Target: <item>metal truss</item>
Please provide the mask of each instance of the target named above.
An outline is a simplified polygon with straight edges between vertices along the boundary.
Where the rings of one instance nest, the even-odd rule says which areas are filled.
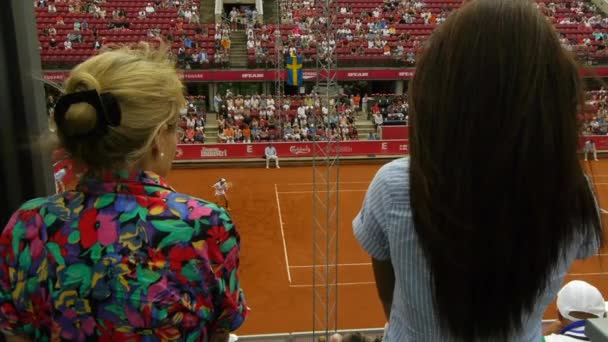
[[[284,45],[281,34],[281,24],[282,20],[281,5],[281,0],[275,0],[276,6],[277,22],[275,32],[275,81],[275,93],[276,105],[275,114],[282,126],[287,122],[287,118],[283,114],[283,104],[285,92],[284,86],[285,78],[285,59],[283,53],[283,47]],[[280,130],[280,131],[282,135],[282,130]]]
[[[313,341],[324,335],[329,342],[329,338],[338,328],[338,246],[339,200],[339,165],[340,145],[339,140],[322,139],[313,141],[313,197],[312,202],[313,214],[313,291]],[[316,80],[316,88],[322,108],[328,108],[325,112],[321,110],[314,110],[313,121],[317,129],[324,129],[326,138],[330,136],[330,124],[329,115],[335,114],[337,97],[335,77],[335,72],[337,65],[337,56],[335,42],[335,31],[334,14],[337,12],[332,0],[316,0],[315,6],[318,16],[318,21],[314,28],[317,43]]]

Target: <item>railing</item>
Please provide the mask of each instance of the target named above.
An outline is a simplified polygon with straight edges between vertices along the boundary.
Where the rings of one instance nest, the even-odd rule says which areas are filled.
[[[297,333],[269,334],[253,335],[249,335],[239,336],[239,341],[247,341],[270,342],[311,342],[313,337],[313,332],[299,332]],[[384,329],[380,328],[372,328],[370,329],[365,329],[343,330],[337,331],[342,335],[355,332],[358,332],[365,336],[373,339],[377,337],[383,336]]]
[[[300,332],[298,333],[285,333],[271,334],[247,335],[239,336],[239,341],[275,342],[316,342],[312,340],[313,336],[313,332]],[[383,336],[385,330],[381,328],[372,328],[370,329],[363,329],[343,330],[337,331],[342,335],[355,332],[358,332],[367,337],[371,338],[372,340],[377,337]],[[552,323],[555,320],[542,320],[542,326]]]

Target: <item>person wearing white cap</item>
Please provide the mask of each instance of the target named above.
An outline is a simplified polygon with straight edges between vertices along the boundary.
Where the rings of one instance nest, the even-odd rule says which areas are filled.
[[[606,316],[606,310],[604,298],[598,289],[586,282],[578,280],[573,280],[565,285],[557,294],[557,298],[558,320],[556,321],[543,332],[546,335],[542,341],[547,342],[588,341],[585,332],[585,324],[587,319],[596,318],[601,318]]]

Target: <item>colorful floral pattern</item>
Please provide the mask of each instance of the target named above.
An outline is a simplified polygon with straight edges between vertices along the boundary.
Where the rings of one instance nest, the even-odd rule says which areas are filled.
[[[26,336],[36,341],[206,341],[211,333],[235,330],[242,324],[248,311],[239,282],[238,274],[240,237],[228,214],[215,205],[174,191],[158,176],[150,172],[127,173],[122,171],[96,178],[88,176],[73,191],[27,202],[13,215],[0,238],[0,328],[5,334]]]

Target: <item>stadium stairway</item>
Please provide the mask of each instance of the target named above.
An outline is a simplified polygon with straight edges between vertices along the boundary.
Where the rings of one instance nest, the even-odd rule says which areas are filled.
[[[367,140],[367,139],[369,132],[374,132],[374,125],[371,120],[367,120],[363,118],[359,118],[356,122],[356,126],[358,133],[359,139],[362,140]]]
[[[207,113],[205,127],[205,142],[208,143],[217,143],[219,139],[218,140],[218,135],[217,114],[215,113]]]
[[[276,1],[278,0],[264,0],[263,3],[264,23],[267,23],[274,24],[278,23],[277,9],[276,6],[277,6]]]
[[[240,31],[233,31],[230,35],[231,39],[230,56],[230,66],[233,68],[243,68],[247,67],[248,61],[248,53],[246,43],[246,32],[238,30]]]
[[[200,22],[203,23],[215,23],[215,0],[200,0],[199,12]]]

